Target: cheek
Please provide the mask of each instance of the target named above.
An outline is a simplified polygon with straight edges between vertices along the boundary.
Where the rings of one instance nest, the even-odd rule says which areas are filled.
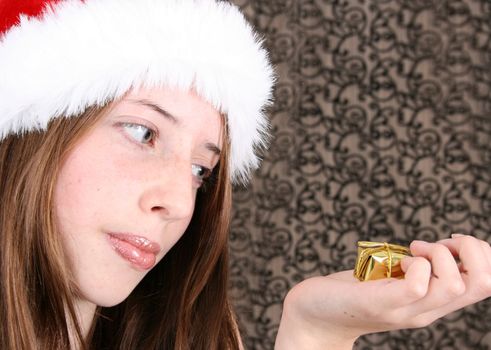
[[[135,197],[137,174],[132,174],[135,168],[132,164],[136,161],[129,158],[114,139],[110,140],[106,135],[105,129],[96,129],[90,136],[77,145],[68,156],[60,169],[55,187],[54,195],[55,211],[59,227],[62,234],[72,236],[84,232],[89,232],[102,229],[106,221],[115,219],[114,216],[128,215],[127,205],[135,202]]]
[[[100,209],[108,205],[108,192],[111,175],[111,168],[104,166],[104,162],[96,162],[95,160],[85,156],[84,152],[74,152],[67,160],[63,166],[59,174],[55,189],[55,203],[57,216],[62,225],[64,221],[75,222],[83,222],[88,218],[93,218],[102,214]]]

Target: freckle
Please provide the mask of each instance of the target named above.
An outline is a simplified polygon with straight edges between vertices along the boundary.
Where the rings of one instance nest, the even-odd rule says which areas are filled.
[[[350,315],[351,318],[355,318],[355,316],[354,315]]]

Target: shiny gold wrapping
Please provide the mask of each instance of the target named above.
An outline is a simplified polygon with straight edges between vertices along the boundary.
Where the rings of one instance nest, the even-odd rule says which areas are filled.
[[[354,271],[354,275],[361,281],[373,280],[392,277],[395,278],[404,278],[404,273],[401,268],[400,263],[404,257],[410,255],[410,251],[409,248],[403,246],[381,242],[358,241],[358,255]]]

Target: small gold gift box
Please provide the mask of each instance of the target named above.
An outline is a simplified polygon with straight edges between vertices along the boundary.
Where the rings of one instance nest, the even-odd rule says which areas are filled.
[[[358,241],[358,255],[354,271],[354,275],[361,281],[373,280],[385,278],[404,278],[404,273],[401,268],[400,262],[405,256],[409,256],[410,252],[409,248],[403,246],[381,242]]]

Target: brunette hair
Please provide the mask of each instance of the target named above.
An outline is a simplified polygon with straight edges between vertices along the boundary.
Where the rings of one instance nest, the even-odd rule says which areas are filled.
[[[72,279],[56,224],[53,201],[53,192],[59,170],[70,151],[108,110],[107,106],[102,108],[90,108],[77,118],[57,118],[52,121],[46,131],[9,136],[0,142],[0,268],[0,316],[3,322],[0,328],[0,349],[67,349],[71,346],[83,349],[240,349],[240,341],[234,316],[227,296],[228,274],[228,249],[227,244],[231,204],[231,186],[228,170],[229,143],[224,141],[219,163],[214,171],[216,182],[198,193],[195,209],[190,225],[181,239],[145,277],[125,301],[114,307],[98,309],[87,340],[83,338],[73,301],[78,289]]]

